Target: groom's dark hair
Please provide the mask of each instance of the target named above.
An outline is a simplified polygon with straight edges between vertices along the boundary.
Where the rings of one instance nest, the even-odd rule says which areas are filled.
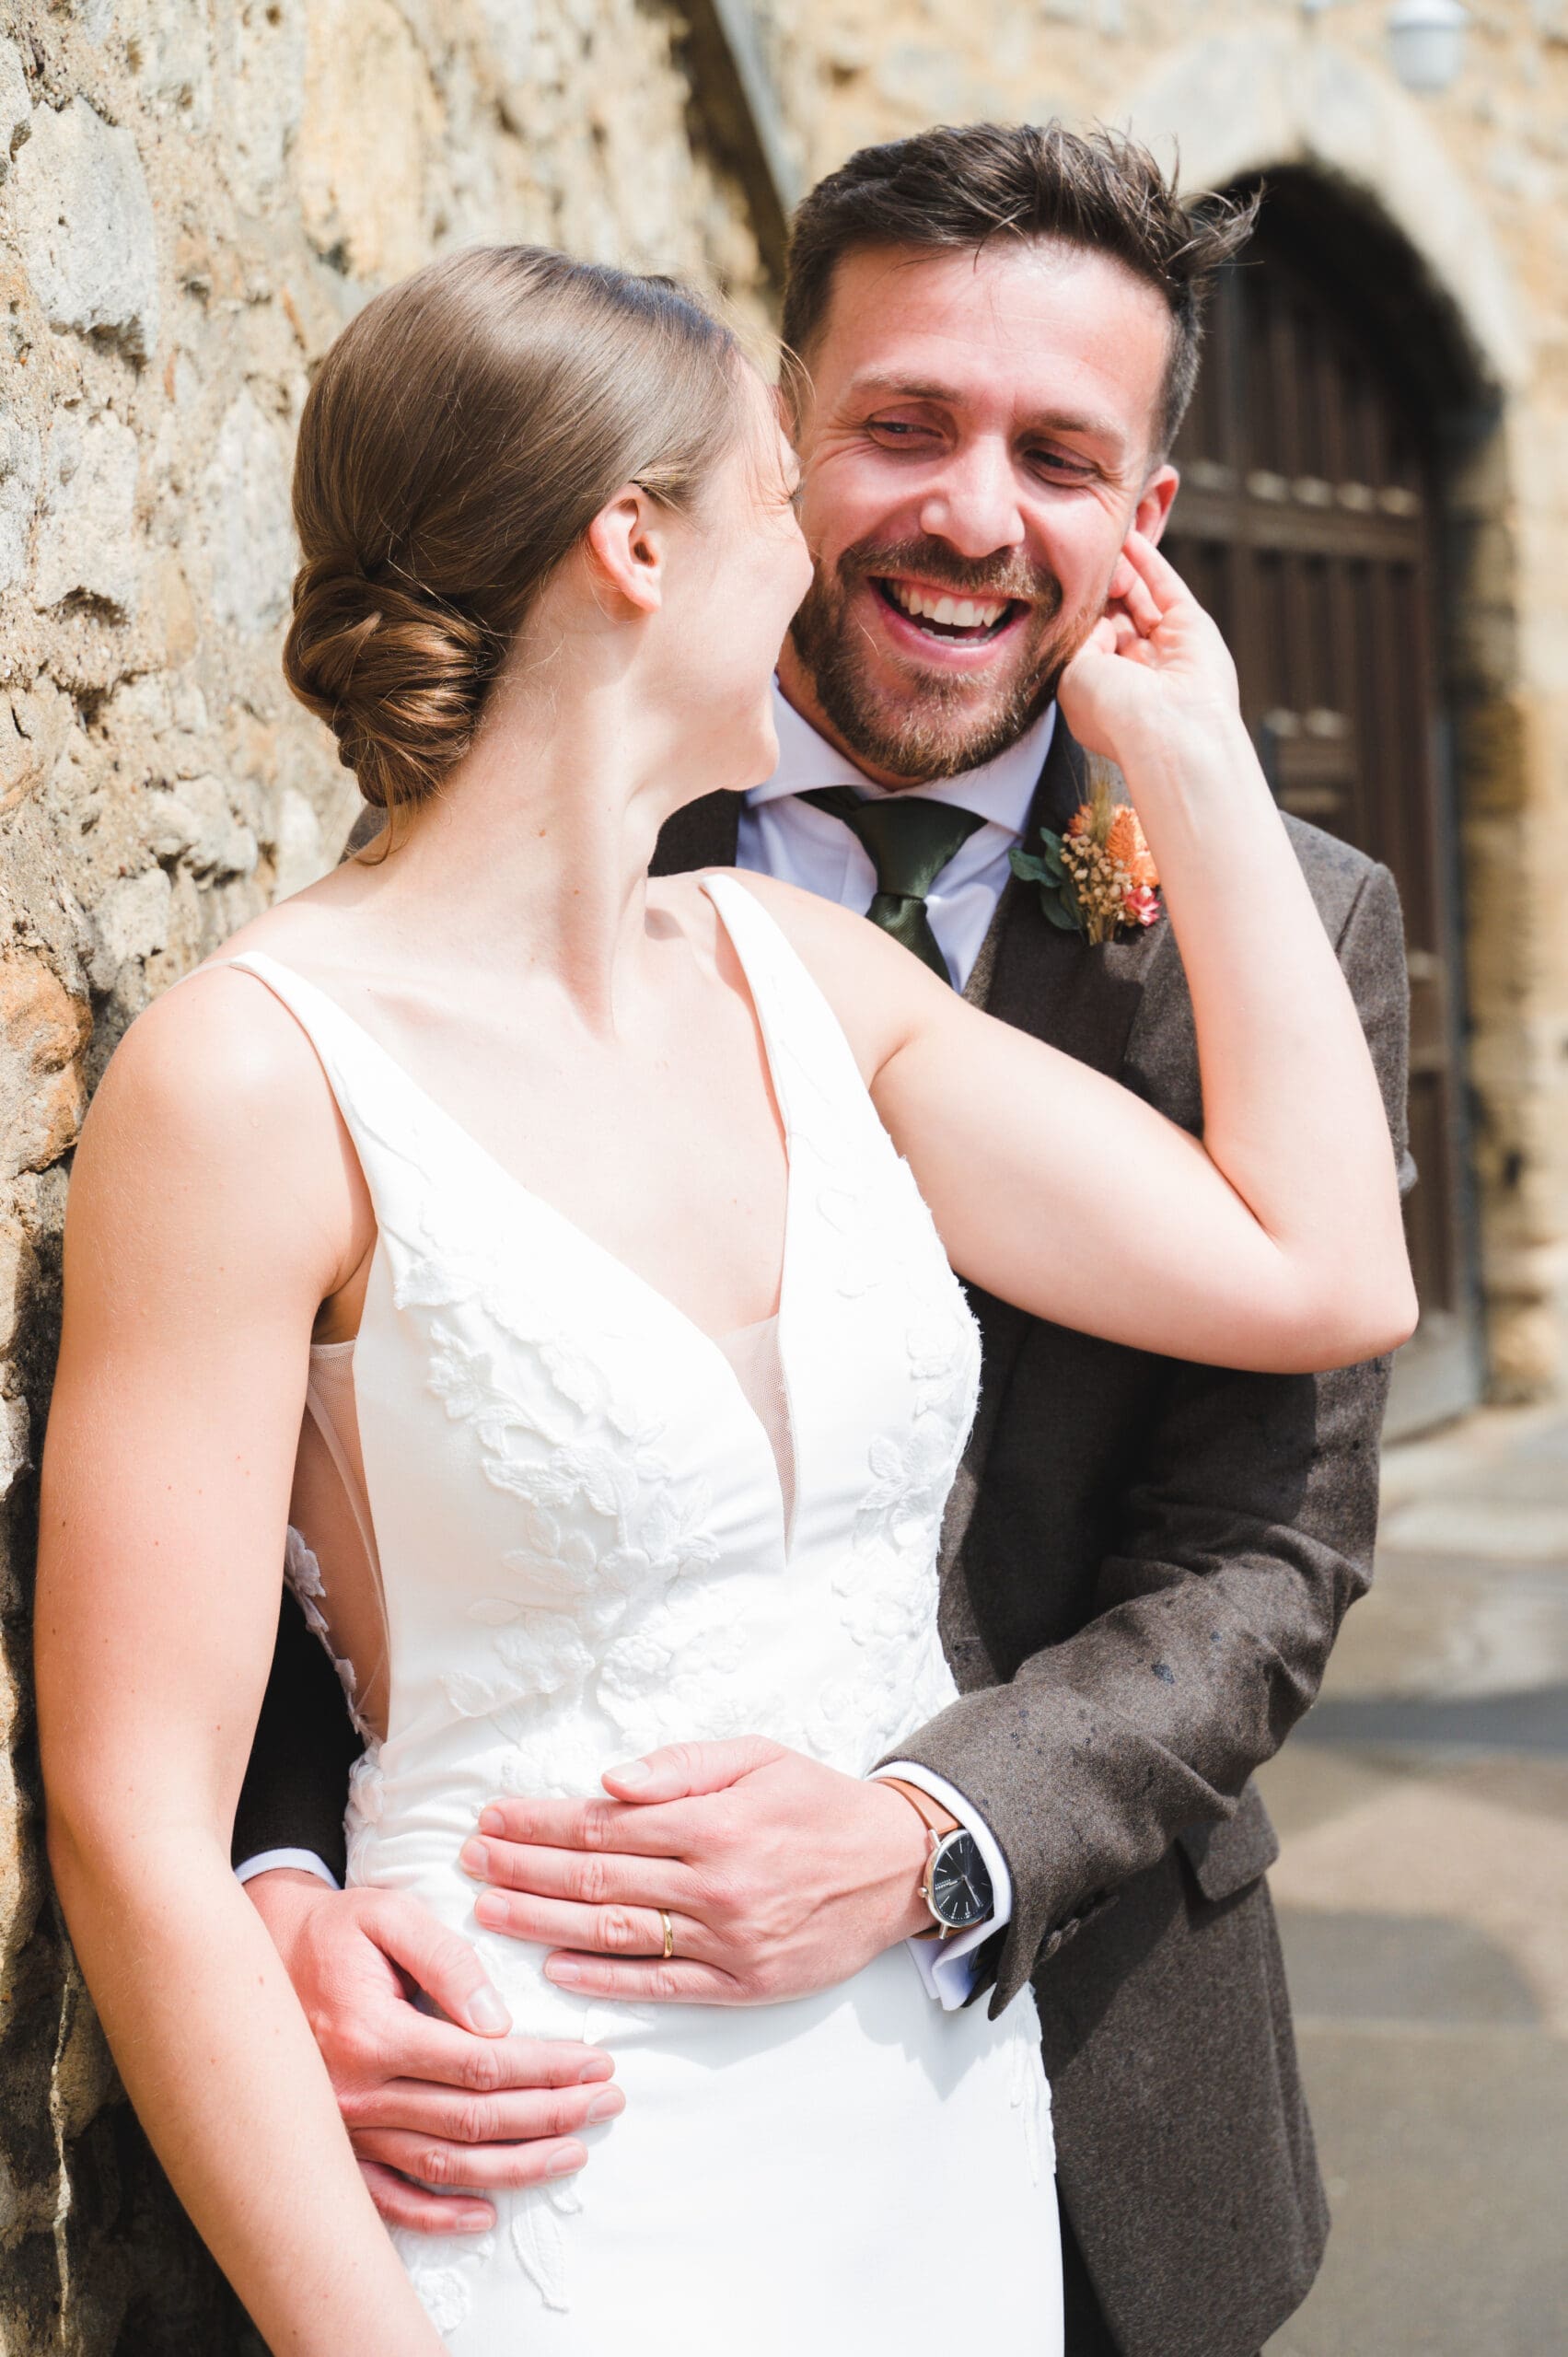
[[[1042,124],[944,126],[858,151],[806,195],[793,219],[782,325],[786,350],[806,368],[829,311],[836,267],[852,251],[891,247],[917,252],[982,249],[996,238],[1054,239],[1106,253],[1158,288],[1168,303],[1172,322],[1171,346],[1156,424],[1157,455],[1169,451],[1197,377],[1205,302],[1217,269],[1237,252],[1250,234],[1260,200],[1210,195],[1186,201],[1148,147],[1100,125],[1079,134],[1054,121]]]

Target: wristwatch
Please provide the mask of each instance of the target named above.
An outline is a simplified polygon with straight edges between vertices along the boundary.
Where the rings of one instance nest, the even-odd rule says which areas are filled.
[[[989,1873],[975,1837],[922,1789],[896,1776],[880,1779],[904,1796],[926,1826],[930,1845],[921,1893],[935,1922],[935,1936],[943,1939],[983,1922],[994,1910],[994,1896]]]

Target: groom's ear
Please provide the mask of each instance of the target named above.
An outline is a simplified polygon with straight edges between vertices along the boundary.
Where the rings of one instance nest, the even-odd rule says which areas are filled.
[[[1180,479],[1177,468],[1166,462],[1155,470],[1144,486],[1128,527],[1128,532],[1137,531],[1156,545],[1163,534]],[[1129,594],[1133,572],[1124,553],[1120,552],[1106,592],[1106,610]]]
[[[585,553],[597,594],[619,610],[645,615],[658,610],[663,599],[668,555],[665,512],[636,484],[628,484],[593,518],[585,536]]]
[[[1131,526],[1152,543],[1157,544],[1162,537],[1179,482],[1179,470],[1167,461],[1159,466],[1150,476],[1143,490]]]

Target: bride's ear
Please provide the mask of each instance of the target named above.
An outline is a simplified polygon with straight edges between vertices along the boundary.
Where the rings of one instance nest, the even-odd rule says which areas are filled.
[[[666,513],[637,485],[629,484],[595,517],[586,534],[586,552],[590,574],[599,596],[635,614],[651,614],[662,605],[668,555]]]

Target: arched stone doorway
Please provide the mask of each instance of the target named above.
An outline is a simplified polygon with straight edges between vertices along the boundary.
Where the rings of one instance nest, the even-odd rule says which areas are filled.
[[[1357,214],[1312,172],[1271,173],[1255,242],[1219,289],[1200,389],[1176,453],[1184,478],[1167,542],[1172,557],[1223,627],[1237,658],[1244,708],[1281,806],[1352,842],[1393,869],[1403,899],[1411,982],[1411,1143],[1422,1178],[1407,1211],[1423,1318],[1397,1369],[1389,1429],[1411,1431],[1469,1406],[1481,1391],[1483,1358],[1463,1071],[1464,1006],[1458,900],[1457,826],[1445,668],[1444,489],[1447,447],[1474,413],[1474,397],[1443,320],[1424,301],[1419,268],[1388,227]]]

